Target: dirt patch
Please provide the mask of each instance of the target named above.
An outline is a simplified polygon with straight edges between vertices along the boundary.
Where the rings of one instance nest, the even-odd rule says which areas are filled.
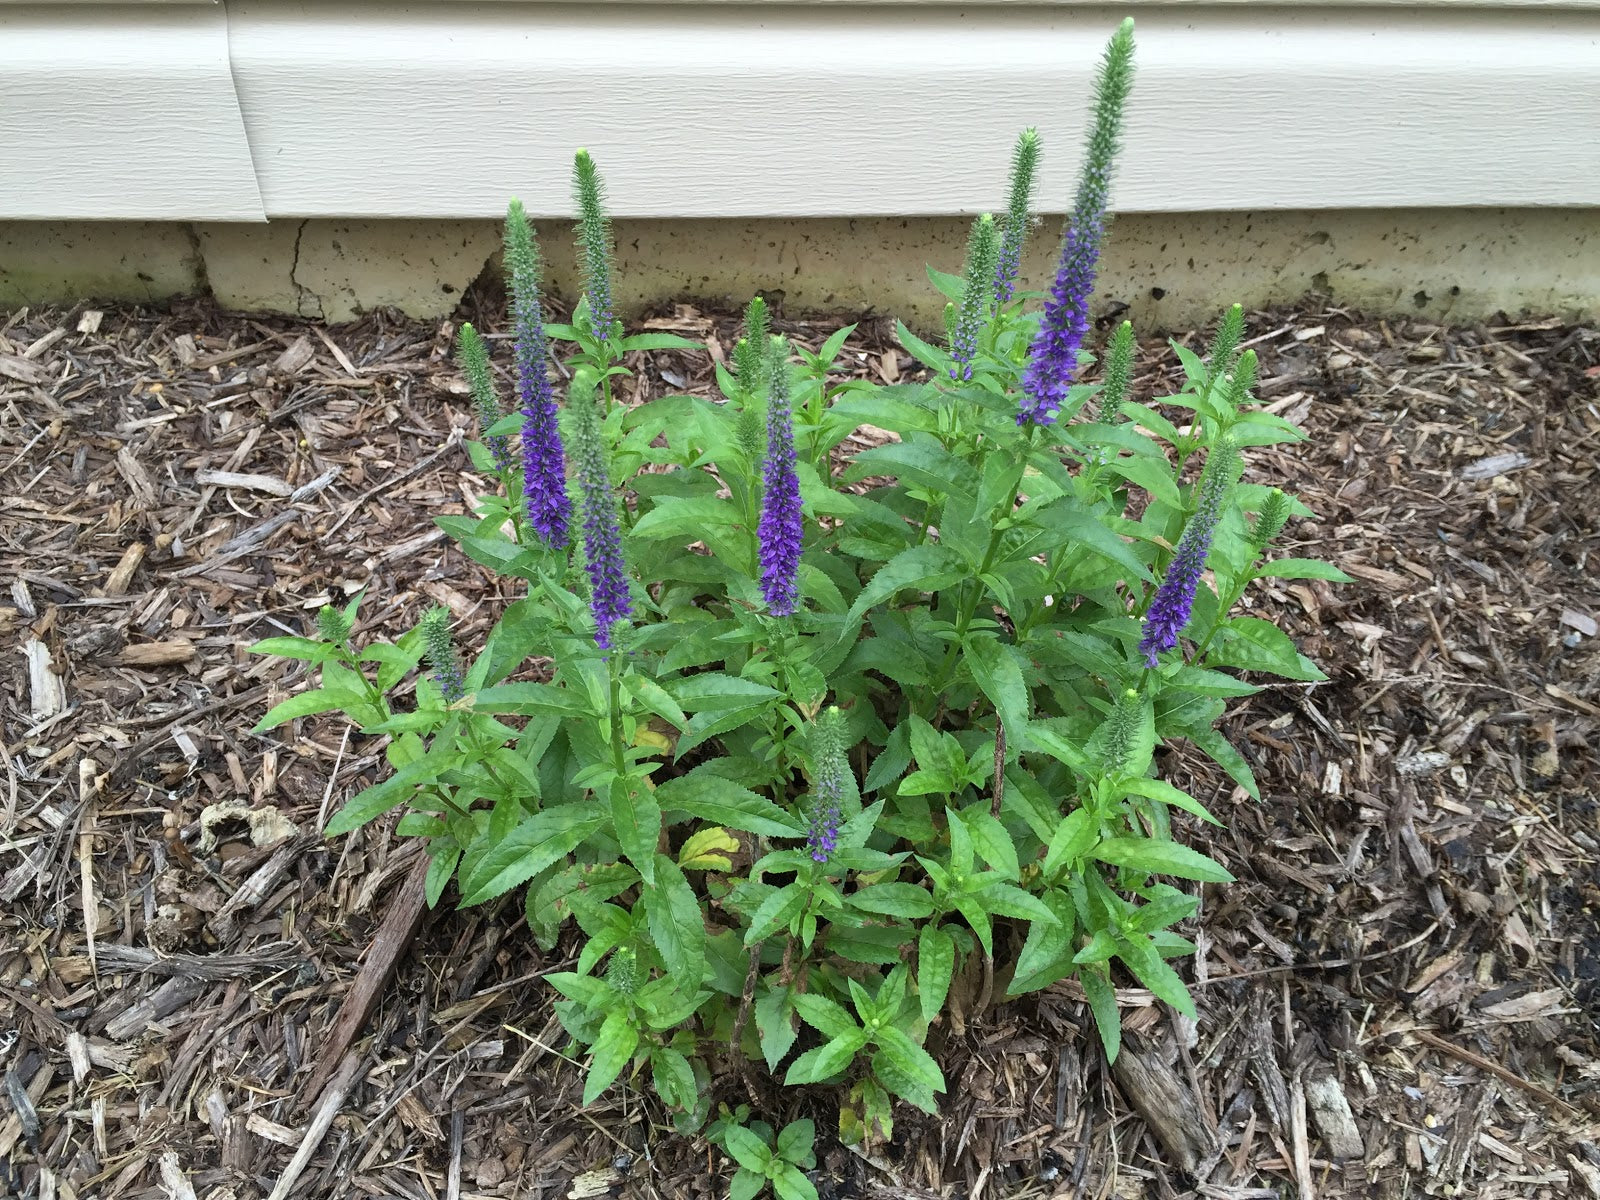
[[[0,797],[0,1194],[258,1200],[291,1176],[297,1197],[720,1196],[706,1146],[670,1136],[644,1097],[617,1089],[587,1113],[540,975],[568,964],[537,953],[520,925],[520,902],[425,916],[344,1061],[326,1061],[334,1018],[414,867],[414,853],[378,828],[329,844],[316,831],[342,798],[379,776],[381,746],[315,718],[258,738],[249,726],[297,684],[296,667],[243,652],[256,638],[304,630],[318,606],[368,586],[365,627],[394,626],[444,602],[472,639],[510,597],[431,525],[483,489],[459,444],[471,410],[446,351],[454,329],[373,316],[347,327],[236,318],[192,306],[168,312],[22,312],[0,319],[0,555],[10,592],[1,598]],[[1295,488],[1319,517],[1290,527],[1287,551],[1336,560],[1356,584],[1287,583],[1255,597],[1331,675],[1326,685],[1276,685],[1237,706],[1228,722],[1264,787],[1259,806],[1181,749],[1164,769],[1229,820],[1208,848],[1238,875],[1195,923],[1197,1025],[1124,991],[1129,1051],[1107,1070],[1077,993],[1067,984],[939,1031],[951,1090],[940,1121],[904,1115],[896,1142],[868,1161],[834,1146],[816,1177],[823,1196],[1210,1196],[1599,1195],[1600,887],[1597,882],[1600,715],[1600,332],[1548,323],[1450,329],[1326,310],[1256,314],[1264,401],[1313,435],[1304,445],[1253,454],[1251,478]],[[734,320],[684,309],[653,324],[706,340],[712,355],[652,354],[628,398],[710,389],[710,358],[729,353]],[[861,374],[890,382],[913,374],[884,322],[867,322],[847,346]],[[1177,363],[1154,341],[1142,348],[1139,399],[1175,390]],[[825,1092],[773,1092],[769,1118],[834,1120]],[[834,324],[780,321],[779,328],[815,349]]]

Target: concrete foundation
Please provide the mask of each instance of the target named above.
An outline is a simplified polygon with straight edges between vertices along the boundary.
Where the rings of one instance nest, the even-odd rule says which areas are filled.
[[[1253,307],[1299,300],[1310,292],[1370,313],[1422,315],[1455,322],[1526,313],[1586,320],[1600,314],[1600,209],[1445,209],[1124,215],[1116,220],[1107,244],[1097,302],[1105,308],[1123,305],[1144,329],[1192,327],[1234,301]],[[0,222],[0,307],[70,303],[85,299],[149,302],[209,291],[226,307],[243,311],[292,313],[343,322],[375,307],[392,306],[419,318],[444,316],[498,253],[498,226],[492,221],[351,220],[309,219],[243,224]],[[887,311],[925,328],[941,324],[942,300],[926,281],[924,263],[959,271],[968,223],[960,217],[774,220],[627,220],[617,222],[617,299],[626,311],[680,299],[741,302],[757,291],[782,300],[789,311]],[[567,220],[542,221],[550,291],[569,296],[576,282]],[[1059,218],[1047,218],[1032,241],[1023,270],[1033,286],[1047,282],[1058,242]]]

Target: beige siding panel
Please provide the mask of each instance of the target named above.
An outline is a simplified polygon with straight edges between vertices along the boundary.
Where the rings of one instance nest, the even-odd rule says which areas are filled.
[[[274,216],[491,217],[515,194],[537,215],[569,212],[567,170],[573,148],[587,145],[604,168],[618,216],[693,217],[960,214],[999,204],[1010,144],[1020,126],[1036,123],[1047,137],[1040,206],[1059,210],[1069,202],[1091,71],[1115,18],[1105,10],[990,8],[785,8],[661,5],[631,9],[507,3],[392,6],[231,0],[232,61],[268,212]],[[1139,17],[1139,72],[1115,201],[1125,211],[1600,204],[1600,13],[1530,11],[1230,8],[1153,9]]]
[[[0,218],[33,219],[112,218],[148,220],[205,218],[265,220],[229,66],[225,11],[219,6],[167,4],[120,8],[44,5],[0,8]]]

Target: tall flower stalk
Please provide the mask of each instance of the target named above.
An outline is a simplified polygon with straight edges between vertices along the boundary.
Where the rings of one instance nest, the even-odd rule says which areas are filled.
[[[446,703],[454,703],[465,695],[464,673],[461,662],[454,647],[451,634],[451,615],[448,608],[440,605],[430,608],[425,614],[420,625],[427,660],[433,669],[433,679]]]
[[[487,349],[482,337],[470,322],[463,322],[458,337],[458,357],[470,388],[479,419],[480,433],[498,473],[505,479],[511,475],[513,464],[507,439],[503,436],[490,434],[489,430],[502,418],[499,398],[493,385]]]
[[[1181,536],[1163,579],[1145,615],[1143,635],[1138,646],[1148,668],[1155,668],[1159,654],[1177,647],[1179,636],[1191,618],[1195,599],[1217,525],[1240,463],[1240,455],[1231,443],[1224,442],[1213,449],[1197,486],[1198,503]]]
[[[558,410],[549,374],[549,346],[545,335],[541,296],[541,265],[535,237],[519,200],[511,201],[505,224],[505,265],[510,285],[518,394],[522,416],[523,492],[530,526],[549,546],[560,549],[568,544],[571,503],[566,486],[566,463],[558,421]]]
[[[1004,304],[1013,298],[1023,250],[1031,220],[1031,208],[1036,170],[1040,153],[1040,140],[1037,130],[1030,127],[1020,133],[1014,152],[1006,217],[995,269],[995,299],[997,304]]]
[[[787,361],[789,347],[786,339],[776,336],[770,338],[768,360],[767,445],[763,468],[763,490],[758,535],[762,593],[773,616],[791,616],[796,610],[798,598],[797,576],[803,537],[803,528]]]
[[[812,788],[806,807],[807,847],[812,861],[824,867],[837,850],[848,762],[842,734],[842,714],[836,706],[831,706],[817,716],[811,730],[813,767]]]
[[[1077,355],[1089,328],[1089,304],[1094,287],[1099,253],[1108,221],[1107,203],[1111,174],[1119,143],[1124,105],[1133,81],[1133,23],[1131,18],[1124,21],[1108,45],[1097,79],[1095,111],[1074,207],[1066,229],[1057,272],[1046,300],[1023,380],[1023,395],[1017,416],[1017,424],[1049,425],[1056,420],[1077,367]]]
[[[577,235],[583,283],[595,335],[603,343],[609,341],[613,333],[614,311],[612,289],[612,251],[610,222],[604,207],[604,187],[593,159],[585,149],[579,149],[575,157],[573,179],[574,193],[578,211]]]
[[[992,214],[983,214],[974,223],[969,239],[965,272],[965,290],[951,334],[951,352],[954,363],[950,370],[951,378],[960,381],[970,381],[973,374],[972,364],[977,355],[980,335],[993,306],[994,282],[999,245],[997,226]]]
[[[585,369],[574,378],[569,394],[569,410],[573,415],[577,482],[585,568],[590,585],[590,608],[596,627],[596,642],[604,650],[612,649],[614,627],[633,615],[626,566],[623,556],[617,497],[611,483],[593,376]]]

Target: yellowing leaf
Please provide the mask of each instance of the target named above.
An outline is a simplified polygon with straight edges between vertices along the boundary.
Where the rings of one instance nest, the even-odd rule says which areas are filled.
[[[725,855],[739,851],[739,842],[723,827],[709,827],[694,834],[684,843],[679,856],[679,865],[685,869],[728,871],[732,868],[732,861]]]
[[[650,746],[663,753],[670,753],[672,748],[670,740],[662,734],[646,726],[640,725],[636,731],[634,739],[635,746]]]

